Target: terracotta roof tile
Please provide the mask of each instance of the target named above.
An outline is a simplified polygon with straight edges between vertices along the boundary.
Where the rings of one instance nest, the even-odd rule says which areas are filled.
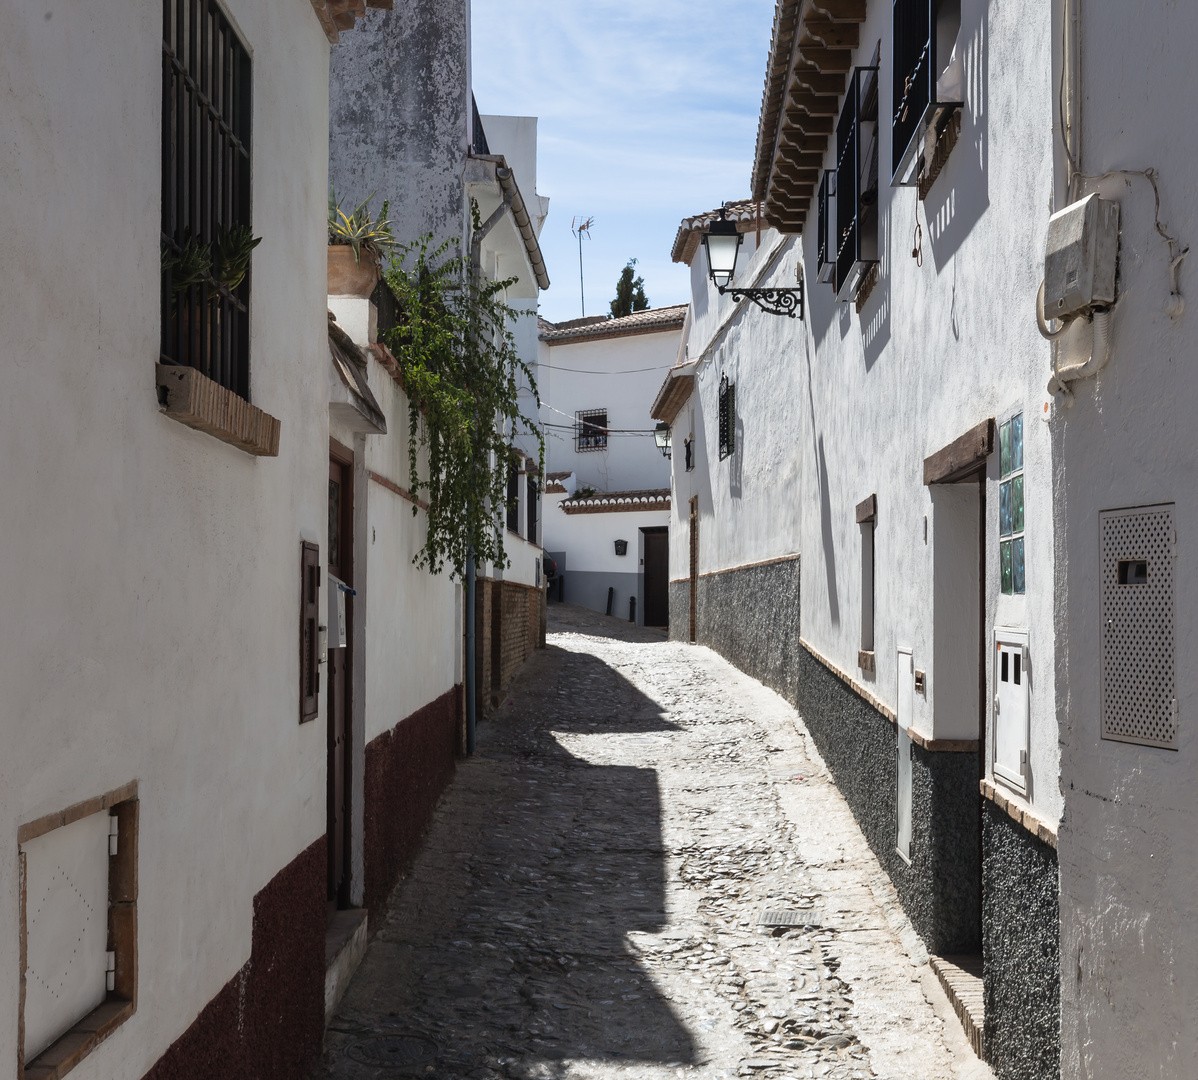
[[[695,216],[683,219],[676,235],[671,255],[674,262],[692,263],[701,241],[702,234],[711,223],[719,218],[719,208]],[[751,200],[737,200],[724,204],[725,215],[731,220],[736,222],[740,232],[745,233],[755,228],[757,224],[757,203]],[[768,227],[762,219],[762,227]]]
[[[561,509],[568,514],[669,510],[671,506],[671,489],[659,489],[599,493],[584,497],[577,496],[564,500],[560,504]]]
[[[683,326],[688,305],[683,304],[659,308],[651,308],[615,319],[587,320],[581,325],[570,325],[583,320],[572,320],[570,324],[548,324],[552,329],[541,329],[540,339],[551,344],[569,341],[588,340],[665,331]]]

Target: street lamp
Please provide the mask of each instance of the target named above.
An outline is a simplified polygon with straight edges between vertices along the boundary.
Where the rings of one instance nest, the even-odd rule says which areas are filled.
[[[733,280],[738,252],[744,236],[738,230],[736,223],[727,219],[725,207],[721,206],[718,220],[713,221],[702,237],[708,260],[710,278],[720,294],[730,292],[734,302],[747,298],[769,314],[803,318],[803,292],[801,282],[797,288],[728,288]]]
[[[669,424],[665,422],[660,422],[656,425],[654,433],[655,443],[657,447],[662,453],[664,457],[670,458],[672,449],[672,438]]]

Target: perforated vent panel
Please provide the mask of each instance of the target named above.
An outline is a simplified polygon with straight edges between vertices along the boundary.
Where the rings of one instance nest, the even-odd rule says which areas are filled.
[[[1102,513],[1101,526],[1102,735],[1108,739],[1176,749],[1178,722],[1176,706],[1174,640],[1174,531],[1171,504]]]

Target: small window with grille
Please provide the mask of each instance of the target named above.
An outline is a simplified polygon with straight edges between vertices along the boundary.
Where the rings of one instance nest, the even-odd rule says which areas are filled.
[[[519,503],[520,459],[514,456],[509,459],[507,490],[506,527],[510,531],[519,533],[520,520]]]
[[[1002,424],[999,430],[1000,471],[999,508],[1000,561],[1001,592],[1010,595],[1025,594],[1026,574],[1024,526],[1025,528],[1023,417],[1019,414]]]
[[[163,0],[162,195],[161,240],[163,260],[161,362],[192,367],[244,398],[249,399],[249,301],[251,141],[251,61],[246,49],[214,0]]]
[[[527,528],[526,539],[533,544],[537,543],[537,525],[539,489],[537,467],[534,459],[527,459],[525,464],[526,474],[526,508]]]
[[[605,450],[608,444],[608,423],[606,410],[592,410],[576,412],[576,451],[581,452]]]
[[[736,445],[735,426],[736,422],[735,399],[735,385],[730,383],[726,374],[722,377],[719,389],[718,415],[719,457],[721,461],[735,453]]]

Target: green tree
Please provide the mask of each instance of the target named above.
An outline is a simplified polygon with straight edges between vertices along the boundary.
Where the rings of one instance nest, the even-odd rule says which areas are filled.
[[[632,257],[623,269],[617,283],[617,294],[610,306],[611,318],[616,318],[649,308],[650,303],[645,293],[643,277],[639,276],[634,277],[634,268],[638,260]]]

